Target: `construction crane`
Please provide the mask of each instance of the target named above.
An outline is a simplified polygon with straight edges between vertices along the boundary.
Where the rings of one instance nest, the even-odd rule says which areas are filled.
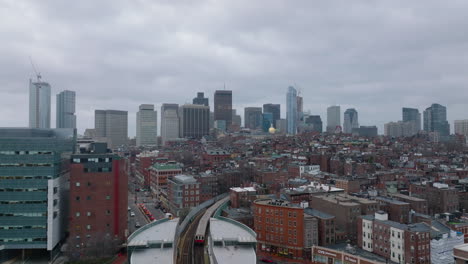
[[[35,66],[31,57],[32,56],[29,56],[30,62],[33,69],[35,73],[37,78],[37,82],[41,82],[41,78],[42,78],[40,73],[36,71],[38,70],[36,68]]]

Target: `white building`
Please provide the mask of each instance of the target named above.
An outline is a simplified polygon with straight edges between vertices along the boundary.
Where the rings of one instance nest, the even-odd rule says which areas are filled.
[[[29,91],[29,128],[50,128],[51,112],[51,87],[49,83],[40,81],[40,76],[37,82],[33,82],[30,78]]]
[[[462,135],[463,135],[466,137],[468,137],[468,119],[464,119],[466,120],[455,120],[454,123],[455,134]]]
[[[136,146],[155,146],[157,143],[157,111],[154,110],[154,105],[150,104],[143,104],[139,106],[139,111],[137,112],[136,125]]]
[[[162,143],[163,145],[168,141],[180,138],[179,137],[179,116],[178,111],[179,107],[178,104],[163,104],[161,108],[161,131]]]
[[[327,108],[327,126],[326,131],[330,133],[334,133],[337,127],[341,127],[341,113],[340,106],[331,106]]]

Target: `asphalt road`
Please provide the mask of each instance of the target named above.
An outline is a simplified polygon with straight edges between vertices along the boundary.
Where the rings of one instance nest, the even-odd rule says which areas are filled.
[[[139,208],[138,204],[144,203],[146,207],[151,213],[155,217],[156,221],[165,217],[165,215],[160,209],[156,209],[155,207],[157,200],[152,198],[149,192],[136,192],[135,190],[136,188],[140,189],[142,187],[135,183],[134,184],[134,179],[131,178],[129,183],[128,202],[130,209],[128,213],[128,219],[129,231],[131,235],[134,231],[139,228],[135,227],[136,221],[142,226],[150,222],[149,221],[142,212]],[[135,212],[135,216],[133,217],[130,216],[131,212]]]

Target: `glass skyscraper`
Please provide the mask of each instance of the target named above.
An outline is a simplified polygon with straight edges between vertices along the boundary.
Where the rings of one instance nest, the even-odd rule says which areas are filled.
[[[56,95],[56,128],[76,128],[76,117],[75,115],[76,95],[74,91],[65,90]]]
[[[280,110],[281,108],[280,104],[264,104],[263,107],[263,112],[266,113],[272,113],[273,115],[273,125],[276,129],[276,121],[280,119],[281,118],[280,114]]]
[[[76,133],[74,129],[0,128],[0,250],[30,249],[56,252],[65,235],[68,216],[69,163],[71,155],[74,151],[76,139]]]
[[[343,132],[346,133],[352,133],[353,128],[359,128],[358,116],[358,112],[353,108],[352,108],[345,110],[344,117]]]
[[[227,129],[229,129],[232,123],[232,91],[228,90],[216,90],[214,96],[214,121],[221,120],[225,120]]]
[[[409,122],[412,124],[412,128],[411,135],[417,134],[421,129],[421,114],[420,114],[418,109],[405,107],[403,108],[402,109],[402,121],[405,122]]]
[[[29,89],[29,128],[50,128],[51,112],[51,87],[49,83],[40,81],[40,78],[36,83],[30,80]]]
[[[424,118],[424,130],[428,132],[437,132],[441,136],[448,136],[450,133],[450,128],[449,124],[447,120],[447,116],[446,107],[439,104],[433,104],[425,110],[423,114]]]
[[[289,86],[286,98],[286,107],[287,133],[295,136],[297,129],[297,91],[293,86]]]

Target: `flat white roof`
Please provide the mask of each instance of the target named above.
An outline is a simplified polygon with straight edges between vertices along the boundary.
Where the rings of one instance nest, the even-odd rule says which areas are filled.
[[[222,247],[218,246],[213,248],[213,252],[215,256],[219,263],[227,264],[250,263],[257,263],[256,254],[253,246],[228,246]]]
[[[128,246],[144,246],[153,243],[174,243],[174,240],[176,229],[179,219],[175,217],[175,219],[164,222],[160,224],[155,225],[143,231],[137,235],[129,241]],[[173,263],[173,257],[175,244],[170,248],[150,248],[152,247],[135,249],[131,255],[130,263],[133,264],[160,263],[169,264]]]
[[[256,242],[256,238],[252,234],[242,227],[221,219],[211,218],[210,221],[210,235],[214,241],[227,240],[235,240],[241,242]]]
[[[230,189],[236,192],[253,192],[257,191],[255,189],[255,187],[234,187],[230,188]]]

